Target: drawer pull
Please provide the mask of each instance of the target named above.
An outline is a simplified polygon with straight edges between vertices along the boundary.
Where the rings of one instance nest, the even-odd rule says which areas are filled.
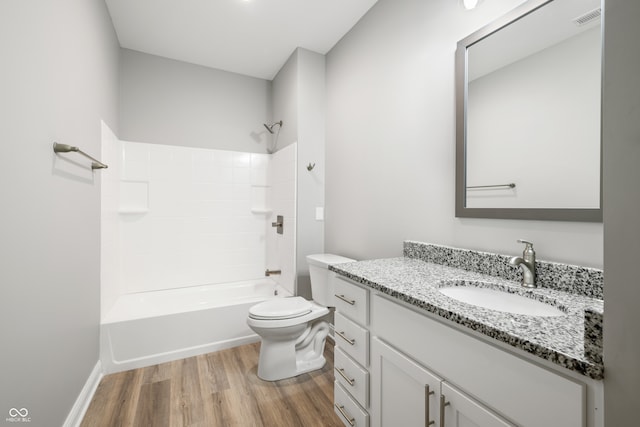
[[[444,394],[441,394],[440,399],[440,427],[445,427],[445,407],[450,405],[450,402],[446,402],[446,400]]]
[[[340,332],[339,331],[335,331],[336,334],[344,340],[351,345],[355,345],[355,339],[351,339],[347,338],[344,334],[344,331]]]
[[[351,379],[346,376],[345,371],[343,368],[339,368],[335,367],[336,371],[349,383],[349,385],[353,386],[355,382],[355,379]]]
[[[355,305],[356,300],[350,300],[345,297],[345,295],[341,294],[342,295],[334,294],[334,296],[343,301],[351,305]]]
[[[427,427],[435,424],[435,421],[431,420],[430,419],[430,403],[429,405],[430,396],[435,394],[435,392],[431,390],[430,391],[430,387],[427,383],[427,385],[425,385],[425,427]]]
[[[355,426],[355,418],[352,418],[345,412],[343,404],[339,406],[336,402],[335,406],[348,423],[352,426]]]

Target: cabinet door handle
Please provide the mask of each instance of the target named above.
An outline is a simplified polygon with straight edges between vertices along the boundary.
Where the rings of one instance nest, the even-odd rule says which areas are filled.
[[[351,305],[355,305],[355,300],[350,300],[346,298],[344,294],[338,295],[339,294],[334,294],[334,296],[343,301]]]
[[[351,379],[346,376],[345,371],[343,368],[339,368],[335,367],[336,371],[349,383],[349,385],[353,386],[355,382],[355,379]]]
[[[355,418],[350,417],[346,412],[343,405],[341,405],[339,406],[336,402],[335,406],[348,423],[352,426],[355,426]]]
[[[435,422],[436,421],[430,420],[430,396],[435,394],[435,392],[430,390],[430,386],[427,383],[425,386],[425,427],[428,427],[435,424]]]
[[[445,427],[445,407],[450,405],[450,402],[446,402],[445,394],[441,394],[440,399],[440,427]]]
[[[335,331],[336,334],[343,339],[348,343],[351,345],[355,345],[355,339],[350,339],[348,338],[344,335],[344,331],[338,332],[340,331]]]

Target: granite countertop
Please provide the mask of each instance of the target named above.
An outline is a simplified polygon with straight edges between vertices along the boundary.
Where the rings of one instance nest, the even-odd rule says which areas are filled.
[[[589,321],[585,322],[585,317],[593,313],[601,318],[603,311],[603,301],[592,297],[545,288],[526,289],[515,281],[407,257],[402,257],[331,265],[330,270],[364,285],[502,342],[594,379],[603,379],[603,366],[600,358],[587,357],[591,337]],[[499,289],[527,296],[553,305],[565,312],[565,316],[544,317],[515,314],[487,309],[464,303],[446,296],[438,291],[438,287],[462,285],[460,284]]]

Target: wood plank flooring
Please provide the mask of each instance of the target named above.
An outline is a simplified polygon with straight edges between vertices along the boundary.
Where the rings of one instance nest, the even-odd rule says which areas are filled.
[[[338,427],[343,425],[333,409],[333,345],[328,340],[324,350],[327,363],[323,369],[296,377],[275,382],[262,381],[256,376],[260,343],[252,344],[148,367],[105,376],[100,383],[80,427],[213,427],[217,426],[260,427],[299,427],[303,426]]]

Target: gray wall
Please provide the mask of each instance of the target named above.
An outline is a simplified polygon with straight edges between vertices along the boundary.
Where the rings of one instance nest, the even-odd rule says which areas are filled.
[[[298,138],[298,86],[297,82],[298,78],[298,50],[295,50],[278,72],[272,82],[272,116],[274,121],[283,121],[283,126],[277,135],[272,136],[273,142],[276,151],[296,142]]]
[[[605,302],[604,343],[605,383],[605,419],[607,427],[638,425],[638,415],[640,376],[640,336],[638,329],[640,322],[640,311],[637,306],[640,299],[640,283],[637,266],[640,253],[640,224],[637,219],[640,208],[640,100],[640,86],[637,79],[640,74],[640,52],[637,45],[640,35],[637,19],[640,15],[640,3],[636,0],[607,0],[605,14],[605,56],[603,101],[604,199]]]
[[[324,220],[316,220],[316,207],[324,208],[325,176],[325,141],[326,109],[325,70],[325,56],[311,51],[298,48],[298,90],[299,94],[298,109],[298,146],[297,185],[297,240],[296,251],[298,275],[297,279],[299,294],[311,299],[309,272],[306,255],[324,252]],[[310,164],[315,164],[314,168],[310,171],[306,168]]]
[[[316,220],[316,208],[324,208],[324,194],[325,168],[324,161],[326,102],[325,75],[325,56],[299,47],[292,54],[273,80],[273,108],[274,120],[284,120],[283,130],[278,137],[278,149],[297,141],[297,186],[296,263],[296,294],[311,298],[310,282],[306,255],[324,252],[324,220]],[[316,164],[310,172],[306,167],[310,164]]]
[[[100,281],[100,177],[109,170],[92,173],[87,160],[76,154],[55,156],[52,150],[53,141],[75,145],[96,156],[100,155],[101,119],[117,130],[117,80],[119,47],[103,0],[20,1],[7,0],[0,2],[0,51],[2,55],[0,86],[0,139],[3,149],[0,164],[2,211],[0,215],[0,348],[0,420],[8,417],[9,408],[28,408],[32,426],[58,426],[62,424],[99,358]]]
[[[121,49],[120,99],[119,107],[120,129],[119,136],[122,140],[250,152],[266,152],[268,133],[262,124],[271,120],[271,82],[265,80],[168,59],[125,49]]]
[[[455,120],[454,54],[457,41],[520,4],[521,0],[493,0],[472,11],[464,11],[457,1],[380,0],[327,55],[326,220],[325,242],[327,251],[360,259],[396,256],[401,254],[403,240],[410,239],[509,254],[521,253],[522,247],[515,239],[522,238],[534,241],[539,258],[598,267],[602,267],[603,249],[603,224],[481,219],[456,219],[454,215]]]

